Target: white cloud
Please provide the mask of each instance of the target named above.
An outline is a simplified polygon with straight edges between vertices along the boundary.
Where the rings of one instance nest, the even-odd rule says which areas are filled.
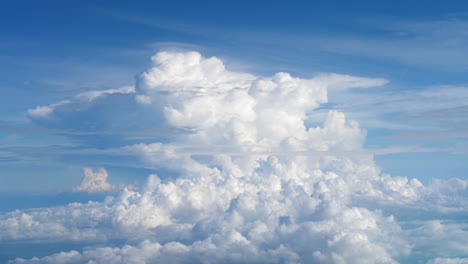
[[[104,95],[112,94],[117,93],[124,94],[135,93],[135,88],[132,86],[123,86],[123,87],[116,89],[100,90],[84,92],[79,94],[75,96],[76,99],[83,100],[90,102]]]
[[[404,145],[400,146],[398,145],[394,145],[396,146],[392,146],[384,148],[373,149],[371,150],[374,155],[383,155],[399,153],[424,152],[434,152],[441,151],[441,149],[437,148],[428,148],[412,145]]]
[[[141,104],[150,104],[151,102],[151,98],[147,96],[143,95],[137,95],[135,98],[137,102],[139,102]]]
[[[107,171],[103,168],[99,168],[98,171],[94,172],[91,168],[85,168],[84,171],[85,176],[84,177],[80,185],[74,188],[74,191],[100,192],[105,191],[109,191],[116,188],[112,185],[107,182],[108,175]]]
[[[48,116],[53,113],[53,112],[55,108],[56,107],[64,105],[71,103],[72,102],[68,100],[64,100],[57,103],[52,104],[48,106],[37,106],[36,108],[28,110],[28,114],[32,117],[39,118],[43,118]]]
[[[340,90],[352,88],[367,88],[386,85],[388,82],[388,80],[381,78],[366,78],[347,75],[336,74],[321,74],[316,77],[317,80],[323,82],[327,85],[329,90]]]
[[[99,243],[99,247],[59,253],[41,258],[15,260],[11,263],[318,263],[399,263],[411,258],[421,262],[460,257],[466,254],[466,221],[457,222],[468,210],[468,181],[459,179],[436,181],[427,187],[415,179],[382,175],[373,161],[373,157],[362,149],[365,133],[356,122],[348,120],[343,112],[328,111],[324,123],[313,127],[305,127],[306,120],[317,113],[319,106],[328,101],[328,91],[385,84],[386,80],[362,78],[335,74],[307,79],[296,78],[286,73],[278,73],[271,77],[259,77],[249,74],[228,71],[218,58],[204,58],[196,52],[182,53],[162,52],[153,57],[154,65],[138,78],[135,96],[155,118],[163,117],[164,125],[178,129],[189,129],[192,133],[170,135],[167,142],[141,143],[119,148],[122,152],[143,157],[148,166],[171,170],[176,176],[162,179],[154,174],[139,191],[126,189],[102,202],[76,203],[59,207],[11,212],[0,216],[0,241],[26,241]],[[90,170],[82,185],[86,190],[110,188],[105,171],[94,172]],[[440,241],[447,240],[449,235],[453,242],[440,246]],[[116,241],[126,241],[112,247],[104,246]]]
[[[100,168],[96,171],[94,171],[90,168],[84,168],[84,177],[80,185],[72,189],[75,191],[98,192],[105,192],[118,190],[126,188],[130,189],[134,189],[135,187],[131,185],[113,185],[107,182],[108,174],[104,168]]]
[[[436,258],[431,260],[426,264],[467,264],[468,262],[468,258]]]
[[[68,100],[64,100],[57,103],[51,104],[47,106],[37,106],[36,108],[27,110],[28,114],[31,118],[42,118],[49,117],[54,111],[58,107],[69,105],[82,102],[85,103],[89,103],[95,100],[100,97],[111,94],[127,94],[136,92],[134,86],[123,86],[123,87],[116,89],[100,90],[84,92],[76,95],[72,99]]]

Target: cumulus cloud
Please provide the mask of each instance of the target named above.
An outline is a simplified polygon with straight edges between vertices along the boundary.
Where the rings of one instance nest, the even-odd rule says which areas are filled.
[[[107,182],[108,174],[104,168],[100,168],[94,171],[90,168],[84,168],[84,177],[80,185],[74,188],[74,191],[97,192],[106,192],[126,188],[130,189],[134,189],[135,187],[131,185],[118,185],[120,186],[113,185]]]
[[[116,188],[112,185],[107,182],[108,175],[107,171],[103,168],[99,168],[98,171],[94,172],[91,168],[85,168],[84,171],[85,176],[84,177],[80,185],[74,188],[74,191],[100,192],[105,191],[109,191]]]
[[[221,60],[215,57],[205,58],[196,52],[180,53],[160,52],[153,57],[153,66],[138,77],[134,97],[148,112],[162,119],[162,125],[192,132],[172,135],[164,142],[140,143],[121,147],[119,151],[141,156],[148,166],[171,170],[174,175],[164,178],[153,173],[139,191],[125,189],[101,202],[77,203],[53,208],[20,210],[0,215],[0,242],[39,241],[43,243],[70,242],[100,245],[28,259],[18,258],[10,263],[398,263],[462,261],[467,252],[466,215],[468,211],[468,181],[460,179],[437,181],[426,187],[417,180],[381,174],[370,153],[362,148],[366,132],[340,111],[329,111],[324,122],[316,126],[305,126],[306,120],[316,113],[321,104],[328,102],[328,91],[386,84],[385,80],[334,74],[307,79],[294,77],[287,73],[278,73],[270,77],[228,71]],[[89,172],[82,184],[83,189],[110,189],[105,171]],[[440,245],[440,241],[451,239],[451,243]]]

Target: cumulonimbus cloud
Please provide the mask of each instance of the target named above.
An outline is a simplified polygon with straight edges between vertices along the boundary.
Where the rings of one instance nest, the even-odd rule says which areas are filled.
[[[297,78],[285,73],[278,73],[270,78],[228,71],[218,58],[204,58],[197,52],[180,53],[160,52],[153,57],[154,65],[138,77],[135,97],[149,113],[163,117],[166,126],[190,130],[194,133],[172,135],[168,142],[143,143],[122,147],[122,151],[141,156],[148,164],[176,171],[179,176],[167,181],[153,174],[140,190],[124,190],[102,202],[76,203],[59,207],[11,212],[0,216],[0,241],[77,242],[100,245],[31,259],[15,259],[10,263],[393,263],[406,262],[455,263],[466,260],[468,237],[466,218],[468,210],[468,181],[460,179],[437,181],[426,187],[417,180],[381,174],[371,155],[361,150],[366,133],[355,122],[347,120],[345,114],[330,110],[324,123],[314,127],[305,126],[306,121],[320,105],[327,102],[327,93],[330,88],[338,90],[383,85],[386,80],[337,75],[324,75],[310,79]],[[440,240],[451,241],[440,246]]]

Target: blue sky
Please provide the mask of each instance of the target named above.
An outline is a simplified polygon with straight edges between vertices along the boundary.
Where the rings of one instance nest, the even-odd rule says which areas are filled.
[[[0,239],[2,234],[2,213],[20,209],[65,205],[72,202],[103,201],[106,195],[115,195],[124,201],[125,191],[117,195],[126,186],[130,191],[152,189],[147,176],[156,172],[164,183],[189,175],[199,175],[198,163],[216,167],[209,156],[251,154],[235,148],[237,143],[218,141],[217,136],[238,132],[235,121],[230,128],[211,127],[197,118],[197,106],[192,110],[184,97],[174,99],[164,85],[151,85],[151,71],[169,61],[177,66],[179,56],[188,61],[197,56],[187,51],[197,51],[205,58],[216,56],[226,66],[228,79],[241,86],[255,79],[278,81],[285,77],[274,73],[286,72],[302,80],[311,79],[313,84],[326,83],[328,102],[321,100],[319,91],[314,98],[318,103],[304,112],[306,128],[323,127],[328,135],[314,135],[330,145],[338,144],[337,150],[329,150],[331,154],[347,156],[350,147],[353,158],[372,156],[379,174],[389,186],[403,185],[412,190],[419,190],[417,179],[428,186],[420,208],[438,192],[454,191],[457,197],[450,206],[461,210],[441,217],[450,235],[466,233],[466,195],[455,186],[466,186],[468,167],[468,5],[465,1],[411,1],[228,1],[22,1],[3,2],[0,13]],[[413,236],[409,227],[423,222],[425,230],[438,230],[435,222],[424,222],[432,217],[424,211],[417,221],[406,215],[414,207],[407,207],[394,215],[401,216],[405,239],[416,245],[416,255],[395,257],[396,261],[428,260],[434,257],[467,257],[466,252],[450,249],[429,255],[421,252],[432,247],[419,241],[425,234]],[[41,257],[55,253],[55,246],[46,250],[38,245],[30,254],[21,249],[9,254],[16,242],[13,238],[6,247],[0,247],[0,261],[17,257]],[[142,242],[136,238],[114,237],[108,240],[76,240],[63,242],[60,251],[98,244],[122,246],[126,242]],[[356,121],[362,130],[359,134],[352,123],[346,123],[342,133],[327,128],[326,123],[340,122],[341,116],[334,110],[345,113],[346,119]],[[382,187],[381,192],[404,202],[412,191]],[[287,140],[285,149],[266,149],[280,156],[303,151]],[[164,156],[175,151],[171,146],[197,156],[196,161]],[[381,206],[393,214],[398,207],[376,199],[380,202],[355,201],[358,205]],[[80,192],[80,188],[91,190],[86,178],[97,180],[104,193]],[[51,217],[72,230],[74,223],[56,216],[71,209],[64,207]],[[345,165],[327,164],[322,170],[353,174],[344,169]],[[266,173],[274,167],[274,160],[267,159],[256,169]],[[213,107],[222,115],[250,116],[241,108],[234,113]],[[200,131],[214,138],[211,145],[197,138]],[[175,83],[164,84],[178,90],[178,80],[187,76],[172,76]],[[39,235],[29,240],[25,234],[24,245],[45,239]],[[219,120],[217,114],[207,111],[207,119]],[[185,120],[185,114],[202,123],[191,126],[192,119]],[[310,142],[312,150],[321,146],[315,139]],[[94,205],[89,204],[82,209],[85,216]],[[282,116],[274,116],[271,123],[281,123]],[[258,97],[256,103],[271,111]],[[308,148],[312,161],[316,153]],[[110,224],[102,220],[103,231]],[[390,178],[387,174],[406,178]],[[277,98],[270,97],[272,106]],[[198,108],[211,107],[209,103]]]

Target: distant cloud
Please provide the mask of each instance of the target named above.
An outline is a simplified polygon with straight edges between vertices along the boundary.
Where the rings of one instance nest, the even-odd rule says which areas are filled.
[[[73,189],[75,191],[98,192],[104,192],[113,191],[125,188],[133,189],[134,187],[130,185],[126,186],[122,185],[118,186],[113,185],[107,182],[108,174],[104,168],[100,168],[96,171],[94,171],[90,168],[84,168],[84,177],[81,184]]]
[[[98,171],[94,172],[91,168],[85,168],[84,171],[85,176],[82,181],[80,185],[74,188],[74,191],[100,192],[105,191],[109,191],[115,189],[116,187],[112,185],[107,182],[108,175],[107,171],[103,168],[99,168]]]

